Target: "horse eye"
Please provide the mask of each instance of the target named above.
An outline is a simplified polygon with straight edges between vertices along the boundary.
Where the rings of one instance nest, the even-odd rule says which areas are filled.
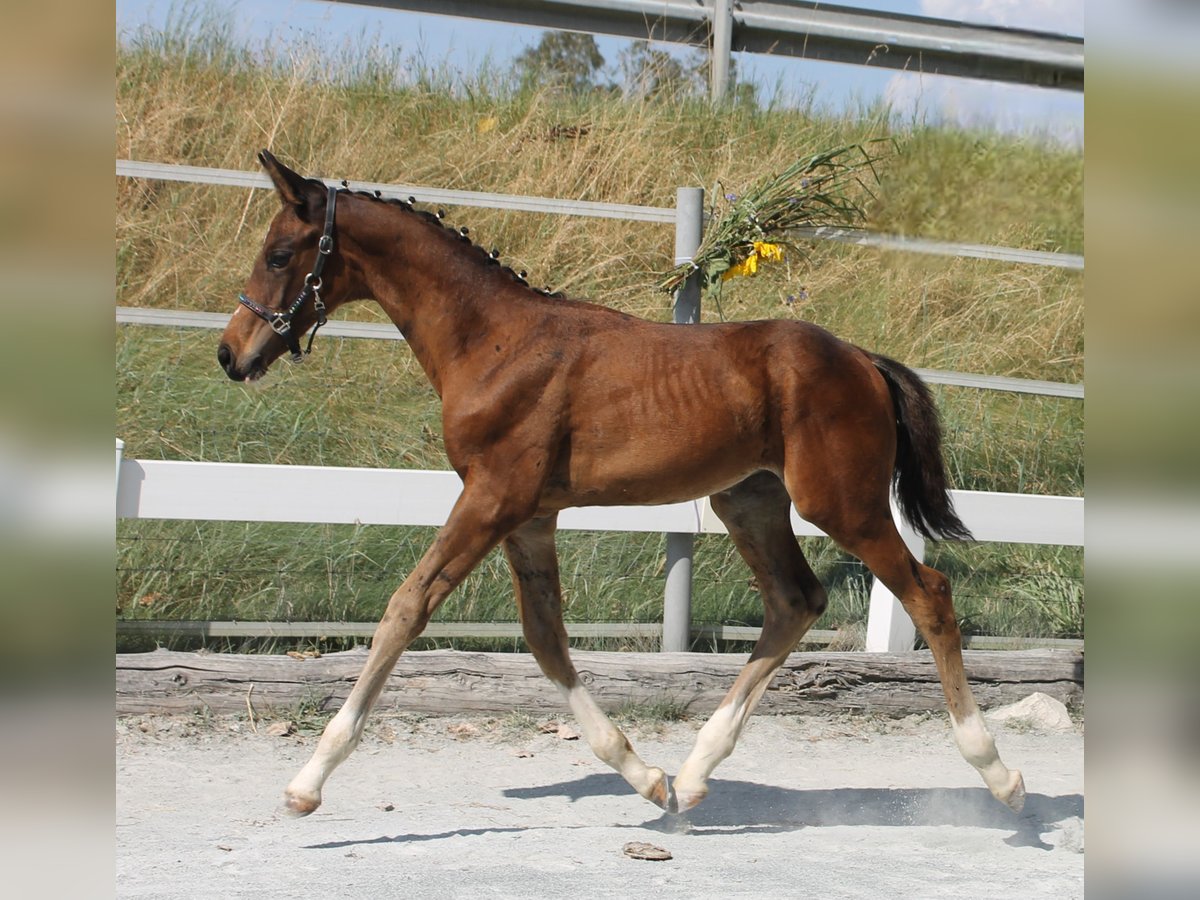
[[[280,269],[285,267],[289,263],[292,256],[291,252],[287,251],[277,251],[270,253],[267,257],[267,266],[274,269]]]

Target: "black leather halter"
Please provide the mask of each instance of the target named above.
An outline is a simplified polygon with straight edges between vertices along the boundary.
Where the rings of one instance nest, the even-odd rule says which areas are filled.
[[[294,362],[300,362],[310,352],[317,330],[326,323],[326,308],[319,295],[322,284],[321,274],[327,258],[332,251],[337,188],[329,185],[323,235],[319,241],[317,257],[311,272],[305,276],[304,285],[299,294],[286,310],[273,310],[247,297],[244,293],[238,295],[239,302],[268,323],[275,332],[286,341]],[[310,334],[306,349],[301,353],[298,335],[292,326],[292,320],[311,296],[317,320]]]

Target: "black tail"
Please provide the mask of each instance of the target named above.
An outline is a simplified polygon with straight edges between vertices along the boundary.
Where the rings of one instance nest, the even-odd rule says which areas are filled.
[[[901,512],[917,531],[929,539],[945,538],[971,541],[972,535],[956,514],[948,490],[939,418],[931,393],[915,372],[894,360],[872,353],[869,357],[887,382],[893,401],[897,425],[897,452],[894,474],[894,483]]]

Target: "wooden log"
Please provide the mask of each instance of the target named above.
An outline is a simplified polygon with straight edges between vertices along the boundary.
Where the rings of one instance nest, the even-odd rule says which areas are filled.
[[[281,655],[212,654],[159,650],[142,654],[119,654],[116,658],[116,710],[118,714],[207,711],[245,711],[248,697],[257,712],[300,705],[333,711],[345,700],[365,660],[366,650],[339,652],[308,660]],[[759,709],[775,713],[840,712],[858,710],[900,715],[944,708],[944,698],[929,651],[905,653],[819,652],[792,654],[773,680]],[[438,650],[410,652],[401,657],[381,695],[379,708],[432,714],[495,713],[519,709],[560,712],[566,708],[557,690],[544,678],[530,654],[476,653]],[[575,651],[572,655],[581,677],[601,705],[610,711],[629,704],[670,703],[705,716],[715,707],[749,657],[745,654],[655,653],[615,653]],[[1083,704],[1083,653],[1065,650],[1023,651],[963,651],[966,670],[979,704],[985,708],[1019,700],[1036,690],[1046,693],[1073,707]]]

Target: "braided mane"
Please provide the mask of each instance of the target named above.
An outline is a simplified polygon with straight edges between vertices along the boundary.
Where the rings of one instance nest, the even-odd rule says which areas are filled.
[[[547,288],[535,288],[528,282],[525,271],[517,272],[511,266],[499,262],[499,252],[495,250],[487,250],[469,238],[469,229],[465,228],[454,229],[444,221],[444,213],[441,209],[435,214],[427,210],[417,208],[415,198],[386,197],[379,191],[354,190],[349,187],[348,181],[341,181],[342,187],[338,192],[397,207],[421,218],[428,224],[452,233],[482,257],[485,264],[495,266],[513,280],[541,296],[560,299],[565,297],[565,293]]]

